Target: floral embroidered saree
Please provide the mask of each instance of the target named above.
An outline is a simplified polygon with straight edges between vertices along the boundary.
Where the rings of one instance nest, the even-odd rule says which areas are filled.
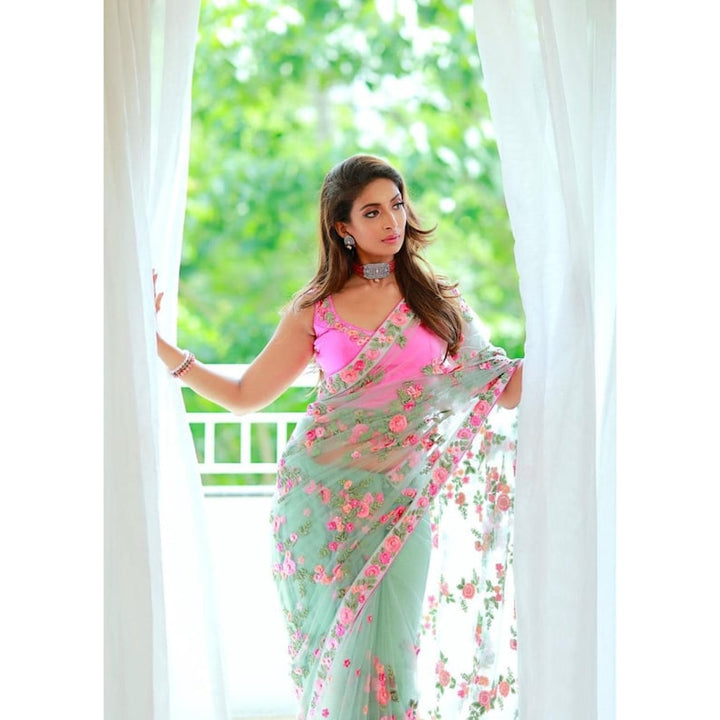
[[[292,676],[301,708],[297,719],[330,718],[341,720],[451,720],[516,717],[515,638],[511,582],[511,533],[514,462],[514,413],[493,407],[519,363],[488,342],[482,323],[463,302],[463,342],[457,354],[447,357],[422,335],[430,335],[404,301],[399,303],[381,326],[364,340],[349,363],[322,378],[317,396],[293,434],[281,460],[272,514],[274,549],[273,571],[287,623]],[[340,322],[328,298],[315,309],[330,326]]]

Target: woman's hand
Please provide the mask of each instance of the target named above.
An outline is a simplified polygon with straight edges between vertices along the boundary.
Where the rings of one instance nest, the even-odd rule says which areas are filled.
[[[152,273],[154,298],[155,311],[156,315],[160,311],[162,299],[165,292],[157,292],[156,282],[158,277],[158,274],[153,267]]]
[[[521,399],[522,391],[522,383],[523,363],[520,362],[513,375],[498,399],[498,404],[502,407],[509,409],[516,408]]]
[[[157,351],[160,357],[170,366],[174,362],[175,357],[163,357],[164,354],[167,356],[167,349],[177,350],[177,354],[181,352],[179,349],[173,348],[163,341],[160,335],[157,320],[157,316],[160,310],[164,292],[157,292],[157,282],[158,274],[153,267],[152,274],[154,299],[155,315],[155,321],[156,343]],[[160,349],[164,347],[166,351],[165,354]]]

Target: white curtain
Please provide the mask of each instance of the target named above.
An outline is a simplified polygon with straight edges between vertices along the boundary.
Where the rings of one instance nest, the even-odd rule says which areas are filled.
[[[217,720],[227,718],[220,643],[216,631],[212,575],[209,563],[202,493],[179,386],[168,375],[155,353],[152,268],[157,268],[165,295],[161,323],[166,338],[175,337],[178,282],[189,146],[191,80],[200,0],[106,0],[104,9],[105,57],[105,461],[105,688],[106,720]]]
[[[527,330],[524,387],[519,419],[515,559],[518,623],[520,717],[524,720],[589,720],[614,717],[614,607],[615,317],[615,10],[613,0],[474,0],[475,24],[486,88],[502,164],[506,200],[516,243],[516,257]]]

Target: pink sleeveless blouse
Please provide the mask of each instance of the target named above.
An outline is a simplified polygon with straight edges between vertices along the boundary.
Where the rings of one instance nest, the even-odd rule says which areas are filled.
[[[347,366],[376,332],[361,328],[345,321],[337,314],[331,295],[315,304],[313,325],[316,337],[314,342],[315,360],[327,377]],[[442,359],[445,353],[446,343],[421,324],[410,337],[404,349],[405,360],[403,367],[405,372],[416,366],[418,372],[438,357]],[[407,365],[407,358],[412,358],[412,366]],[[389,318],[403,300],[388,314]]]

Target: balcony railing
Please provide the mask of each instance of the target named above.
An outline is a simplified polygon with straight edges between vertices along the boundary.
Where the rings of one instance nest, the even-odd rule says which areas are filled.
[[[274,485],[260,483],[262,476],[274,476],[277,471],[277,465],[295,424],[305,415],[303,411],[262,411],[239,416],[226,412],[187,412],[187,419],[194,433],[198,455],[198,470],[205,480],[204,492],[206,496],[263,496],[272,494]],[[235,426],[239,449],[237,456],[230,461],[226,457],[218,461],[217,452],[219,426]],[[263,443],[264,458],[257,460],[259,454],[255,435],[260,426],[264,426],[266,438],[272,437],[271,459],[267,459],[268,443]],[[317,381],[317,372],[309,369],[292,384],[293,388],[313,388]],[[228,375],[241,377],[249,365],[218,365],[209,366]],[[236,475],[243,478],[243,484],[212,485],[212,475]],[[248,476],[258,482],[247,483]]]

